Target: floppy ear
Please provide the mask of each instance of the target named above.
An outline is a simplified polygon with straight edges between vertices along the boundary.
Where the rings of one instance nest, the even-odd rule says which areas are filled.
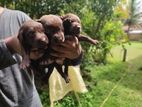
[[[21,27],[18,34],[17,38],[19,39],[20,44],[21,44],[23,49],[22,50],[26,52],[24,53],[29,53],[30,48],[29,50],[30,47],[28,46],[26,36],[28,36],[24,33],[27,33],[24,27]]]
[[[69,35],[70,33],[71,23],[70,18],[69,20],[68,18],[64,20],[63,23],[64,31],[65,35]]]
[[[19,31],[17,38],[18,38],[21,45],[23,46],[24,45],[23,42],[23,32],[22,27]]]

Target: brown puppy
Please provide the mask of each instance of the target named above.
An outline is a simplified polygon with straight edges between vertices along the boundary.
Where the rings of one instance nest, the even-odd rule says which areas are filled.
[[[40,21],[44,27],[45,31],[46,35],[47,34],[50,41],[50,43],[59,42],[63,42],[65,40],[64,35],[64,28],[62,22],[62,21],[59,16],[50,14],[51,15],[44,15],[39,19],[39,23]]]
[[[62,21],[59,16],[50,14],[51,15],[45,15],[40,18],[39,21],[40,22],[42,23],[45,29],[45,33],[48,35],[49,41],[49,46],[47,50],[47,52],[41,60],[43,62],[44,59],[47,64],[47,65],[42,67],[46,68],[44,67],[48,68],[48,71],[44,77],[44,81],[47,80],[47,82],[50,76],[53,71],[54,67],[55,67],[60,74],[64,79],[67,82],[69,82],[66,75],[65,74],[62,69],[62,67],[63,61],[59,62],[55,60],[57,59],[56,57],[52,57],[50,54],[51,50],[52,52],[51,45],[53,45],[58,42],[64,42],[65,38],[64,37],[64,29]]]
[[[80,41],[85,41],[90,43],[96,45],[98,41],[94,39],[91,38],[91,37],[80,34],[81,32],[81,23],[80,18],[76,15],[72,13],[69,13],[63,16],[61,16],[62,21],[63,19],[64,33],[65,37],[68,36],[76,36],[79,40]]]
[[[21,66],[23,69],[29,67],[30,65],[30,59],[36,60],[40,58],[44,53],[45,49],[46,50],[48,42],[49,42],[47,37],[44,32],[44,28],[41,23],[31,20],[30,20],[26,22],[21,26],[21,27],[18,34],[18,38],[21,44],[22,48],[23,57],[22,61]]]
[[[79,34],[81,33],[81,23],[80,18],[76,15],[72,13],[68,13],[68,14],[63,15],[65,16],[61,16],[62,21],[63,19],[64,33],[66,40],[68,36],[75,36],[77,37],[79,41],[85,41],[94,45],[95,45],[99,42],[96,40],[95,40],[88,36],[83,35]],[[71,59],[68,59],[64,60],[64,62],[65,67],[64,71],[68,77],[68,66],[69,66],[71,61],[69,60]]]

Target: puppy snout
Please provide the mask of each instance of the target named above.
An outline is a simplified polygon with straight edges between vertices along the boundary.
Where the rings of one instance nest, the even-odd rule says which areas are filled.
[[[75,23],[74,21],[72,28],[73,27],[74,30],[76,30],[80,31],[81,29],[81,25],[79,23]]]
[[[60,42],[59,41],[58,37],[53,37],[53,42],[58,43],[56,42]]]
[[[81,27],[82,26],[76,26],[76,30],[80,31]]]
[[[53,41],[56,42],[64,42],[65,39],[64,36],[60,35],[54,35]]]
[[[78,24],[77,24],[73,26],[71,30],[72,34],[78,35],[81,31],[81,26]]]
[[[43,43],[48,44],[48,42],[49,42],[47,37],[45,36],[46,37],[42,37],[41,40]]]

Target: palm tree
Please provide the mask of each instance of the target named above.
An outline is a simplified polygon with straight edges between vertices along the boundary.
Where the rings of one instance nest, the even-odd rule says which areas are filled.
[[[125,22],[125,25],[129,26],[128,27],[126,33],[127,31],[127,35],[129,38],[130,31],[132,26],[134,26],[138,27],[142,22],[141,17],[142,19],[142,7],[141,9],[142,4],[141,0],[126,0],[127,4],[126,5],[126,11],[128,16]],[[124,45],[123,47],[124,52],[123,57],[123,61],[127,60],[126,59],[127,54],[127,50]]]
[[[126,6],[127,6],[126,10],[128,14],[128,16],[125,22],[126,25],[128,25],[127,33],[129,37],[129,32],[132,26],[136,26],[141,24],[142,22],[141,18],[142,20],[142,10],[141,6],[142,8],[142,4],[141,0],[128,0],[130,1],[126,0],[128,1]]]

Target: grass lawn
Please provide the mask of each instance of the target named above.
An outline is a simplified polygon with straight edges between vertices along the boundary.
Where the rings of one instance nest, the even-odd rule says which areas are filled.
[[[142,43],[134,42],[133,42],[129,44],[125,44],[125,46],[127,49],[127,56],[126,60],[129,61],[133,59],[135,59],[140,56],[142,56]],[[111,52],[113,55],[113,56],[112,60],[122,60],[123,56],[123,51],[122,46],[115,46],[111,51]]]
[[[119,61],[121,60],[123,55],[122,48],[119,46],[118,46],[112,49],[113,56],[114,57],[110,59],[116,62],[112,63],[107,65],[108,66],[95,66],[93,67],[91,66],[87,68],[91,69],[93,77],[97,80],[97,86],[94,86],[93,89],[87,94],[91,94],[89,95],[92,96],[90,105],[82,106],[85,107],[142,107],[142,63],[142,43],[131,43],[131,45],[126,45],[127,50],[128,48],[127,55],[127,62],[125,63]],[[117,62],[118,58],[120,60]]]

